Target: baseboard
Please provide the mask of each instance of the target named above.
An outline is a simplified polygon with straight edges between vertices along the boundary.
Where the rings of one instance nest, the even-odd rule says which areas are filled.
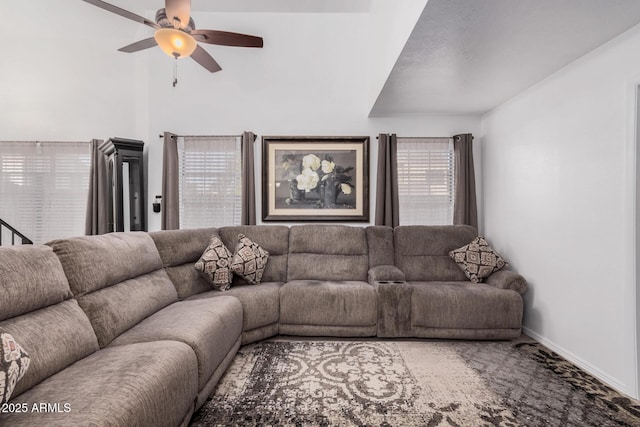
[[[528,328],[523,326],[523,332],[536,341],[552,350],[564,358],[603,382],[617,391],[630,397],[633,397],[629,390],[626,390],[626,385],[608,375],[576,355]]]

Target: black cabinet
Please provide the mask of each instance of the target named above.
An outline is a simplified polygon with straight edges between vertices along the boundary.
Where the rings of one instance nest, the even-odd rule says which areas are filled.
[[[102,144],[99,148],[107,158],[107,177],[109,185],[109,208],[108,219],[110,231],[146,231],[146,201],[144,185],[144,172],[143,153],[144,143],[140,141],[120,138],[112,138]]]

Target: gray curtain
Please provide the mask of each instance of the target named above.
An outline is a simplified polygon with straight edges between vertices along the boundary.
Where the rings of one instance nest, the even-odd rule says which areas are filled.
[[[242,194],[241,221],[241,225],[256,225],[255,186],[254,157],[254,143],[257,136],[251,132],[243,132],[241,143],[241,157],[242,161],[241,180]]]
[[[104,234],[110,232],[109,227],[108,216],[110,207],[109,200],[109,187],[107,169],[107,158],[99,148],[104,140],[93,139],[91,142],[91,158],[88,199],[85,224],[85,235],[91,235]]]
[[[384,225],[394,227],[399,226],[399,209],[398,186],[397,163],[397,138],[396,134],[380,134],[378,137],[378,161],[377,178],[376,201],[375,225]]]
[[[180,225],[179,210],[179,165],[177,143],[177,135],[168,132],[164,132],[163,157],[162,194],[161,225],[161,230],[170,230],[179,229]]]
[[[476,192],[472,142],[474,137],[470,134],[461,134],[453,136],[454,144],[455,167],[454,171],[455,177],[454,217],[452,223],[456,224],[471,225],[477,229],[478,225],[477,218],[477,211]]]

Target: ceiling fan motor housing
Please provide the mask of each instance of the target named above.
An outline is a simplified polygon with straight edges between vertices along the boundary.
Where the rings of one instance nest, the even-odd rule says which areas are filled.
[[[167,17],[165,8],[160,8],[156,13],[155,22],[163,28],[173,28],[180,29],[188,33],[196,29],[195,24],[192,18],[190,18],[188,24],[182,28],[182,24],[176,16],[175,21],[178,25],[174,25],[174,20]]]

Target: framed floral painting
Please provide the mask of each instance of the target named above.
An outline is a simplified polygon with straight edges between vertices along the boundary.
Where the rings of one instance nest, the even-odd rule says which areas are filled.
[[[263,204],[262,217],[263,221],[369,221],[369,166],[368,137],[280,137],[264,136],[262,140]]]

